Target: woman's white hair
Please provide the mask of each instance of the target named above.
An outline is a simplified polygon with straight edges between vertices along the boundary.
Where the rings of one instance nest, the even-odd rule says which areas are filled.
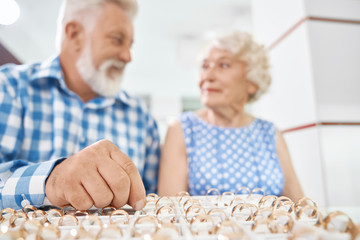
[[[254,41],[252,37],[249,33],[238,31],[234,31],[230,33],[221,33],[213,34],[205,49],[205,55],[210,49],[214,48],[224,49],[230,51],[234,55],[237,60],[246,63],[246,78],[258,86],[258,90],[253,94],[248,97],[248,102],[252,102],[256,100],[263,94],[266,92],[271,82],[271,78],[269,68],[270,68],[267,53],[263,45],[261,45]]]
[[[71,21],[78,21],[83,24],[88,32],[92,30],[95,25],[97,17],[99,16],[102,10],[102,6],[106,3],[113,3],[117,4],[122,7],[131,19],[135,17],[138,9],[137,0],[63,0],[58,19],[57,40],[57,46],[59,49],[64,39],[64,29],[67,23]]]

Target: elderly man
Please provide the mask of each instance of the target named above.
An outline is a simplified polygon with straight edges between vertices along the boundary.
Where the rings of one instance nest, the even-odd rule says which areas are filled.
[[[133,42],[133,29],[132,20],[137,10],[136,0],[64,0],[59,28],[60,32],[60,54],[44,63],[20,66],[6,65],[0,69],[0,175],[1,207],[19,208],[29,202],[34,205],[50,203],[57,206],[71,205],[78,209],[87,209],[93,206],[101,208],[110,204],[118,208],[127,203],[137,210],[144,206],[145,191],[156,192],[158,164],[160,152],[158,130],[155,122],[143,103],[119,89],[124,68],[131,60],[130,48]]]

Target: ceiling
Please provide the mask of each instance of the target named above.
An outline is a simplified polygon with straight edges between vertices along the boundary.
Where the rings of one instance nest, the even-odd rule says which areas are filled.
[[[204,36],[207,32],[221,29],[228,30],[235,28],[250,31],[252,28],[250,0],[138,0],[139,6],[139,12],[134,22],[135,28],[135,40],[132,49],[132,61],[127,68],[125,74],[125,79],[123,87],[131,93],[161,96],[161,95],[180,96],[197,96],[198,92],[196,71],[199,46],[204,41]],[[56,53],[55,44],[56,26],[58,11],[62,0],[16,0],[20,6],[21,14],[17,22],[9,26],[0,26],[0,42],[22,62],[44,61],[50,56]]]
[[[169,1],[163,0],[138,0],[139,4],[139,10],[138,15],[135,21],[136,41],[147,43],[152,40],[159,42],[165,41],[184,42],[188,45],[199,40],[205,32],[222,28],[232,28],[240,26],[247,30],[251,30],[251,21],[250,0],[173,0]],[[0,41],[21,61],[25,62],[42,60],[54,53],[56,29],[56,21],[61,0],[16,0],[20,7],[21,15],[17,22],[9,26],[0,26]]]

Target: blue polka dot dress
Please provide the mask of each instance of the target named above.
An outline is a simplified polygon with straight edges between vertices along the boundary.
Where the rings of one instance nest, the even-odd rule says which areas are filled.
[[[261,188],[265,191],[266,195],[280,195],[283,189],[284,177],[279,162],[276,150],[276,143],[275,138],[276,130],[274,124],[257,118],[248,126],[237,128],[218,127],[205,122],[192,112],[185,112],[180,116],[180,120],[184,133],[188,160],[189,174],[188,180],[189,182],[188,190],[191,195],[205,195],[210,188],[217,188],[221,193],[226,192],[231,192],[235,193],[239,187],[247,187],[251,189],[257,188]]]

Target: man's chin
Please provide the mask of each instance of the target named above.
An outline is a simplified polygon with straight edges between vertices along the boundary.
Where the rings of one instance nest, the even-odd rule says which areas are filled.
[[[120,80],[115,80],[118,82],[114,82],[114,80],[108,79],[106,82],[108,83],[103,83],[107,86],[106,87],[102,86],[100,86],[97,88],[95,87],[94,91],[95,91],[100,95],[106,97],[115,97],[117,94],[121,89],[121,82],[118,81]]]

